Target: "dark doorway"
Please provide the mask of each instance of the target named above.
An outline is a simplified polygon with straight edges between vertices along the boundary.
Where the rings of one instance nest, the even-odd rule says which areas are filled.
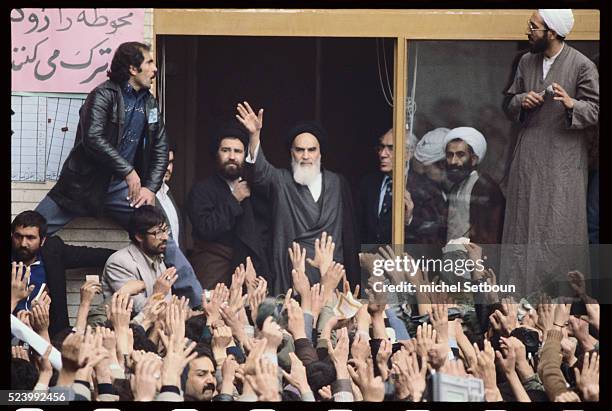
[[[214,173],[214,163],[209,154],[209,144],[217,128],[234,117],[237,103],[246,100],[255,109],[264,108],[264,127],[262,131],[262,146],[270,162],[279,167],[289,167],[289,155],[284,142],[286,132],[298,120],[315,119],[321,122],[331,136],[329,148],[322,158],[323,166],[348,178],[356,199],[360,177],[376,169],[375,140],[392,126],[392,109],[387,102],[393,88],[393,40],[365,38],[234,37],[222,36],[158,36],[157,54],[161,71],[166,73],[163,88],[165,119],[169,136],[177,147],[174,178],[170,185],[180,207],[195,182]]]

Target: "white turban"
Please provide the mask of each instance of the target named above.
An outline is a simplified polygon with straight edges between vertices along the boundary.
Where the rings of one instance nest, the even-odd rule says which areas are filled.
[[[573,27],[574,23],[574,19],[573,14],[571,9],[539,9],[538,12],[548,27],[556,32],[560,37],[565,37],[569,34]]]
[[[450,129],[441,127],[430,131],[425,134],[418,143],[416,147],[415,156],[417,160],[425,165],[430,165],[439,161],[445,158],[445,146],[444,139]]]
[[[470,146],[475,154],[478,156],[478,163],[482,162],[486,153],[487,145],[484,135],[477,130],[471,127],[459,127],[451,130],[444,139],[444,144],[445,150],[448,143],[453,140],[458,139],[462,140]]]

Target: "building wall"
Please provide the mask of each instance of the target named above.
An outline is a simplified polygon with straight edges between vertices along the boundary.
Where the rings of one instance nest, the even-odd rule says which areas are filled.
[[[126,232],[111,220],[105,219],[79,218],[74,220],[57,233],[67,244],[119,249],[128,244],[129,240]],[[33,183],[11,182],[11,220],[22,211],[35,209],[37,205],[54,185],[55,181],[48,181],[44,183]],[[67,271],[67,291],[68,311],[71,323],[73,325],[80,300],[79,290],[85,279],[85,274],[101,274],[101,270],[96,270],[84,267],[83,269]],[[144,26],[144,42],[151,44],[153,40],[153,8],[145,9]],[[102,297],[98,296],[94,303],[101,301]]]

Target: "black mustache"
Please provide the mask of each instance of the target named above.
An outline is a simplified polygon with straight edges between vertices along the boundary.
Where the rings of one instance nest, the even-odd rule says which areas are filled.
[[[209,383],[203,388],[202,392],[204,392],[208,390],[214,391],[216,388],[215,384]]]

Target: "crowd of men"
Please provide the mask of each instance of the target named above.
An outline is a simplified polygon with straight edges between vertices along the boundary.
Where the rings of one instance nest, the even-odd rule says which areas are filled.
[[[584,275],[573,266],[564,271],[573,294],[565,299],[542,296],[517,300],[490,292],[459,296],[442,293],[417,293],[414,299],[379,300],[369,289],[374,259],[400,256],[390,246],[359,253],[363,244],[390,245],[392,220],[393,129],[377,139],[378,172],[364,177],[356,196],[344,177],[323,167],[329,137],[320,123],[299,121],[287,134],[284,143],[291,158],[291,169],[276,168],[264,156],[264,109],[254,110],[247,101],[237,104],[235,119],[219,129],[211,146],[216,173],[192,186],[184,212],[192,225],[194,248],[188,259],[185,254],[186,230],[169,186],[177,149],[169,144],[155,98],[149,91],[157,70],[147,45],[130,41],[117,48],[106,82],[92,90],[82,107],[75,144],[54,187],[35,210],[22,212],[12,221],[11,322],[12,339],[11,388],[61,393],[67,400],[208,401],[443,401],[452,399],[445,384],[480,388],[465,390],[464,400],[505,401],[599,401],[599,303],[588,294]],[[408,142],[409,163],[404,198],[406,244],[423,245],[435,255],[482,261],[484,244],[586,244],[586,167],[570,165],[567,159],[586,161],[586,130],[598,122],[598,76],[594,64],[563,41],[573,26],[571,10],[537,10],[528,21],[531,50],[520,61],[506,101],[507,114],[522,124],[510,171],[507,199],[493,179],[478,169],[487,152],[486,136],[472,127],[438,128]],[[67,245],[55,233],[75,217],[105,215],[128,231],[130,243],[119,251]],[[69,323],[66,290],[66,268],[101,267],[101,276],[88,276],[80,289],[80,303],[73,327]],[[417,270],[414,278],[390,269],[384,275],[386,282],[424,284],[455,279],[457,275]],[[490,267],[466,273],[467,281],[495,285],[497,277]],[[552,190],[551,196],[529,196],[537,190]],[[560,222],[572,218],[571,232]],[[96,294],[103,295],[101,304],[93,304]],[[536,267],[525,262],[527,275]]]

